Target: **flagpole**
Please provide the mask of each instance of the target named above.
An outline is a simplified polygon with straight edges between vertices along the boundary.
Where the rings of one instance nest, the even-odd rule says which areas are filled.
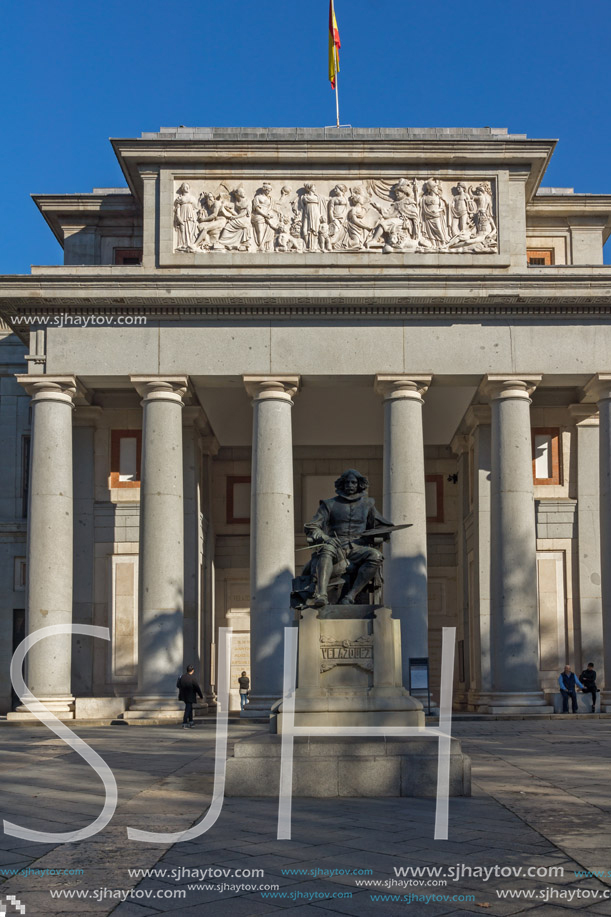
[[[339,109],[338,92],[338,76],[336,71],[335,80],[335,85],[336,107],[336,125],[339,129],[340,125]]]

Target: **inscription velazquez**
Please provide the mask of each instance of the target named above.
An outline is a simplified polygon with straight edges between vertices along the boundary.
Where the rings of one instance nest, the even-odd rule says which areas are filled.
[[[324,659],[344,660],[363,659],[373,659],[373,647],[345,646],[340,646],[322,647],[322,654]]]
[[[369,671],[373,669],[373,635],[364,635],[354,640],[339,640],[333,636],[321,634],[320,638],[322,655],[321,672],[325,672],[336,665],[345,664],[357,665]]]

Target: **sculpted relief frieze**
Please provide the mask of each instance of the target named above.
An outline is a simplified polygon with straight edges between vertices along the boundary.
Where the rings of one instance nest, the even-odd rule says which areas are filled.
[[[306,182],[299,188],[277,182],[247,180],[239,184],[224,183],[175,182],[173,208],[174,248],[175,252],[349,252],[496,253],[498,249],[495,198],[491,181],[458,181],[402,177],[395,180],[369,179],[350,187],[346,183]]]

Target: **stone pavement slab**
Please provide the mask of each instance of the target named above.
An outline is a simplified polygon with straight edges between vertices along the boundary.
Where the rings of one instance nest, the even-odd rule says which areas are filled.
[[[290,912],[291,917],[347,914],[355,917],[403,913],[428,915],[486,913],[500,917],[521,913],[566,915],[571,912],[611,914],[611,902],[584,898],[543,900],[546,891],[611,890],[611,803],[607,780],[611,743],[611,721],[560,718],[538,721],[461,721],[453,727],[473,761],[474,797],[450,800],[450,828],[448,841],[434,841],[435,801],[427,799],[294,799],[291,841],[276,838],[278,808],[276,799],[226,799],[217,822],[208,832],[184,844],[140,844],[127,840],[127,825],[165,833],[182,830],[201,820],[210,803],[213,781],[214,726],[209,722],[187,737],[173,726],[126,728],[73,726],[117,772],[120,802],[112,822],[101,834],[76,844],[37,844],[0,834],[0,895],[16,894],[27,907],[27,917],[59,917],[63,914],[131,917],[164,914],[243,917]],[[40,727],[0,728],[0,751],[8,750],[0,774],[1,814],[4,819],[54,831],[72,829],[96,817],[101,806],[100,780],[80,758]],[[491,875],[486,882],[478,873],[451,874],[449,870],[495,868],[516,869],[563,867],[564,875]],[[41,869],[83,868],[83,876],[6,876],[7,871],[20,866]],[[175,877],[170,872],[178,867],[225,870],[224,878]],[[417,901],[372,900],[382,895],[446,895],[446,900]],[[231,726],[230,742],[255,734],[262,727]],[[130,900],[92,898],[102,890],[134,892]],[[537,894],[538,898],[498,898],[497,891],[508,890]],[[352,898],[301,899],[299,895],[352,893]],[[52,899],[49,891],[77,891],[89,897]],[[167,872],[144,877],[129,870],[153,868]],[[576,874],[588,870],[610,871],[599,879]],[[347,875],[346,870],[370,868],[372,875]],[[293,892],[293,899],[261,896]],[[450,900],[461,895],[475,900]],[[399,875],[409,867],[413,875]]]

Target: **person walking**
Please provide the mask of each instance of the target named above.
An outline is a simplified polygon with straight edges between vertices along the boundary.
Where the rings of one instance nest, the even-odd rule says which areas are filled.
[[[568,713],[568,702],[570,696],[572,704],[572,713],[576,714],[578,710],[576,694],[576,686],[583,690],[584,686],[574,673],[571,670],[571,666],[567,664],[558,679],[563,701],[563,713]]]
[[[250,680],[245,671],[244,670],[238,678],[241,710],[244,710],[248,701],[248,697],[250,685]]]
[[[194,667],[190,664],[186,670],[186,674],[180,676],[177,682],[177,686],[179,690],[179,700],[183,701],[185,705],[185,709],[183,717],[182,728],[193,728],[194,724],[193,719],[193,705],[196,701],[197,697],[203,698],[203,694],[194,674]]]
[[[580,676],[580,679],[584,686],[583,693],[587,694],[591,694],[592,700],[592,705],[591,712],[594,713],[596,704],[596,695],[599,690],[596,685],[597,674],[592,663],[588,663],[587,668],[583,670]]]

